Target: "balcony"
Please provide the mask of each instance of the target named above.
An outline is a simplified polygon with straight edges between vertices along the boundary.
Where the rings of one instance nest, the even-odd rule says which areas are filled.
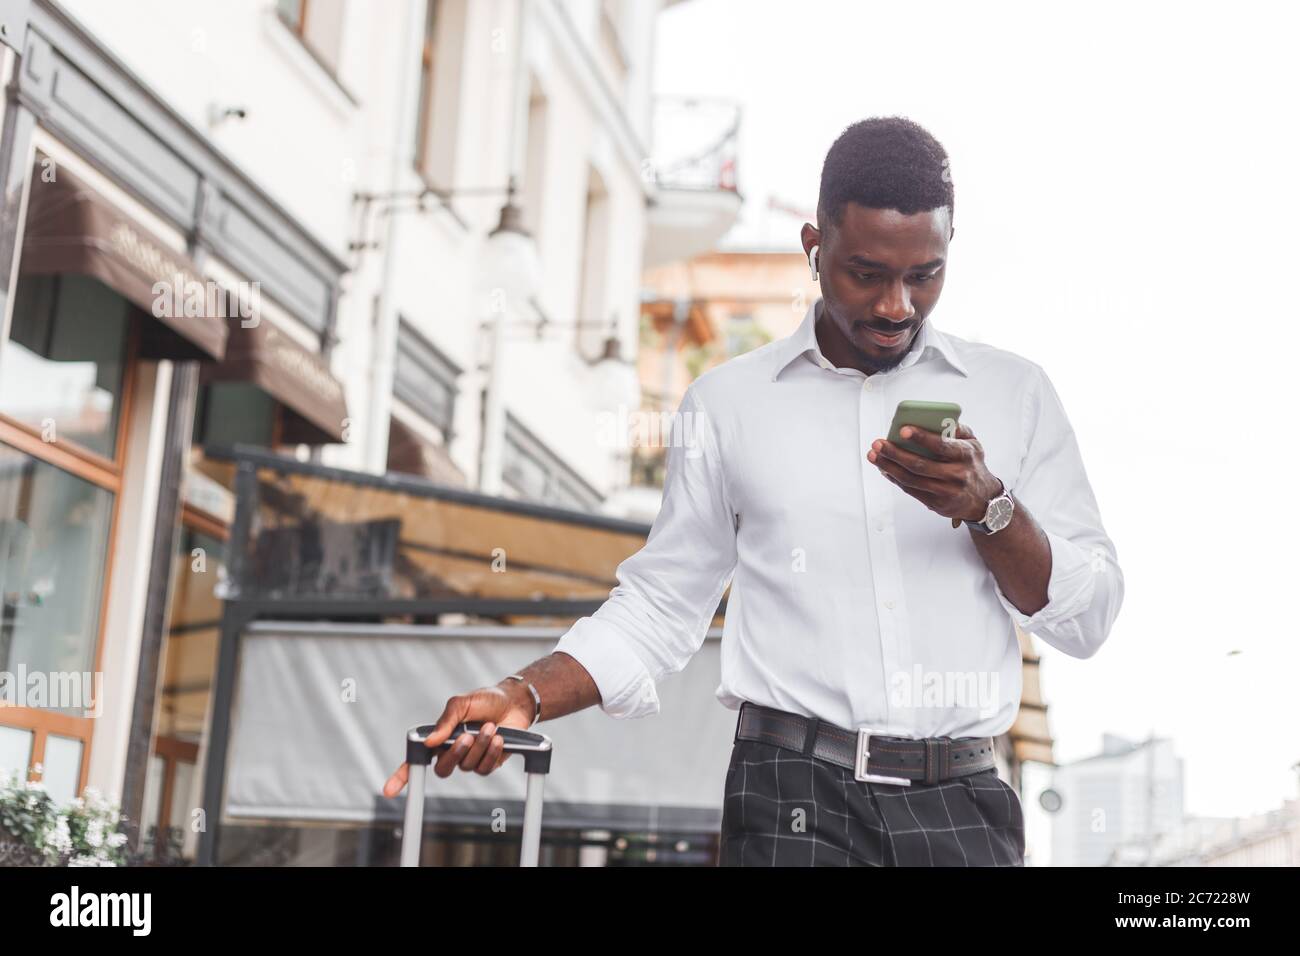
[[[650,268],[689,259],[712,249],[737,221],[743,199],[737,188],[737,158],[741,108],[733,101],[663,96],[655,101],[653,124],[654,155],[651,166],[653,177],[653,197],[648,213],[644,268]]]

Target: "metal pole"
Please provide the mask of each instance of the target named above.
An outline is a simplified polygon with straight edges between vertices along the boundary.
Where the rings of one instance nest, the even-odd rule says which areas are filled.
[[[526,778],[526,791],[520,863],[520,867],[538,867],[541,822],[543,805],[543,793],[546,775],[542,773],[527,773]]]
[[[402,836],[400,866],[405,867],[417,867],[419,862],[423,831],[423,815],[425,799],[426,765],[417,763],[409,765],[408,790]]]

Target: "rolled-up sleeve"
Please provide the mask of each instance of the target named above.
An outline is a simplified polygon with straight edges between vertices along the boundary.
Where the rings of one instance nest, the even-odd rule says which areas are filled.
[[[714,424],[699,400],[695,383],[688,389],[670,424],[662,504],[643,547],[618,565],[615,574],[618,582],[605,602],[591,615],[577,620],[552,649],[572,656],[589,672],[600,692],[602,710],[616,719],[658,714],[657,682],[665,675],[682,670],[701,645],[737,562],[736,515],[728,490]]]
[[[1047,604],[1032,615],[1024,615],[1010,602],[994,580],[997,598],[1020,629],[1075,658],[1094,656],[1109,635],[1123,600],[1124,580],[1114,545],[1104,530],[1095,496],[1088,480],[1077,440],[1056,390],[1042,369],[1038,369],[1027,391],[1024,409],[1025,455],[1013,495],[1028,509],[1046,534],[1052,555]]]

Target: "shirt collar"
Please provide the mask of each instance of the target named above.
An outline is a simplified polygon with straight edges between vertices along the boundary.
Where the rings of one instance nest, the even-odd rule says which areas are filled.
[[[790,335],[775,343],[773,369],[770,381],[776,381],[782,371],[796,359],[811,351],[813,361],[822,366],[833,368],[825,358],[816,339],[815,328],[816,318],[822,307],[823,300],[819,298],[809,308],[799,327]],[[964,376],[969,374],[951,341],[927,318],[911,349],[898,367],[903,368],[916,363],[927,350],[933,350]]]

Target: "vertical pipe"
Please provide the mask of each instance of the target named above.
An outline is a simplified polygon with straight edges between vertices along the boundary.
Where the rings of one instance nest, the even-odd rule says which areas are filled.
[[[397,217],[390,209],[386,217],[382,250],[383,264],[374,314],[373,347],[369,380],[371,413],[366,424],[364,469],[378,474],[386,471],[392,389],[398,321],[391,294],[395,279],[396,263],[395,249],[398,233]],[[395,137],[387,186],[389,192],[399,192],[406,167],[414,163],[410,147],[414,140],[412,94],[414,86],[420,82],[421,72],[416,69],[424,36],[423,21],[417,14],[424,0],[407,0],[407,23],[418,28],[397,31],[397,35],[407,37],[407,48],[398,59],[399,87],[396,108]]]
[[[480,449],[477,485],[479,493],[498,496],[502,494],[506,421],[501,369],[505,339],[506,316],[498,306],[486,316],[488,341],[485,378],[482,394]],[[529,5],[527,0],[518,0],[511,117],[508,135],[507,181],[516,184],[521,184],[527,146],[526,138],[521,131],[525,129],[528,115],[530,87],[526,59],[526,38]]]

